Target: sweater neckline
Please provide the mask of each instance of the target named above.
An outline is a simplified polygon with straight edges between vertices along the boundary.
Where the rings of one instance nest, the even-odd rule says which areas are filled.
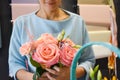
[[[65,12],[69,14],[69,17],[62,20],[57,20],[59,21],[55,20],[50,20],[42,18],[37,16],[36,13],[38,11],[33,12],[34,17],[37,19],[50,22],[64,22],[69,20],[72,16],[73,15],[69,12],[64,10]]]

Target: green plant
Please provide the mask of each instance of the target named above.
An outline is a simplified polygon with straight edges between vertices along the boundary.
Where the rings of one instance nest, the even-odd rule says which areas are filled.
[[[99,69],[99,65],[95,66],[94,69],[92,68],[90,68],[90,74],[89,77],[90,75],[90,80],[102,80],[102,74],[100,70]]]

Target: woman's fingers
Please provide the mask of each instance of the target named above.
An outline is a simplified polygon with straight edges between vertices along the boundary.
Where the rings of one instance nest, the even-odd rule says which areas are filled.
[[[56,66],[54,66],[53,69],[54,69],[58,72],[60,72],[60,68]]]
[[[46,69],[49,73],[56,74],[57,72],[56,71],[52,69],[46,68]]]
[[[56,79],[52,77],[48,72],[46,75],[47,76],[49,80],[56,80]]]
[[[45,72],[40,76],[44,78],[45,77],[47,77],[46,74],[48,72]]]
[[[49,80],[48,76],[47,78],[41,78],[37,80]]]
[[[46,71],[48,71],[48,73],[46,73],[46,76],[51,80],[56,80],[57,76],[58,77],[60,70],[60,68],[56,66],[55,65],[52,69],[48,68],[46,68]]]
[[[39,79],[40,80],[49,80],[49,79],[46,74],[49,72],[44,72]]]

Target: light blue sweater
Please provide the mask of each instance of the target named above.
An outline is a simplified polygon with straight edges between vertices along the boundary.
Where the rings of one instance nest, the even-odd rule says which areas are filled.
[[[35,40],[40,37],[41,34],[44,33],[49,33],[55,36],[55,37],[64,29],[66,33],[65,35],[67,36],[70,35],[70,39],[72,39],[72,40],[75,44],[84,45],[84,44],[89,42],[88,34],[86,28],[85,24],[83,20],[79,15],[66,11],[70,16],[69,18],[62,20],[58,21],[48,20],[41,18],[35,15],[35,12],[25,15],[21,16],[16,19],[14,23],[13,30],[10,43],[9,52],[9,72],[10,76],[14,76],[15,79],[15,76],[16,72],[20,69],[25,69],[26,71],[26,61],[28,61],[28,71],[33,72],[35,72],[35,67],[32,66],[29,61],[30,61],[28,56],[21,56],[19,50],[20,46],[31,39],[30,36],[33,36]],[[79,64],[79,66],[81,66],[85,68],[86,72],[86,76],[83,77],[87,79],[78,79],[81,80],[87,80],[88,75],[89,71],[89,68],[94,66],[95,60],[93,52],[89,50],[85,50],[87,51],[80,57]]]

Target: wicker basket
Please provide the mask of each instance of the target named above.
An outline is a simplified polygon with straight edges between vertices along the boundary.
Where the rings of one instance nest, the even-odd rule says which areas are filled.
[[[88,43],[84,45],[80,48],[78,52],[73,59],[73,60],[70,71],[70,80],[76,80],[76,74],[75,70],[76,72],[76,68],[77,64],[76,66],[78,60],[81,56],[83,50],[88,47],[94,45],[100,45],[106,47],[112,51],[120,58],[120,50],[116,47],[110,44],[103,42],[91,42],[89,43]]]

